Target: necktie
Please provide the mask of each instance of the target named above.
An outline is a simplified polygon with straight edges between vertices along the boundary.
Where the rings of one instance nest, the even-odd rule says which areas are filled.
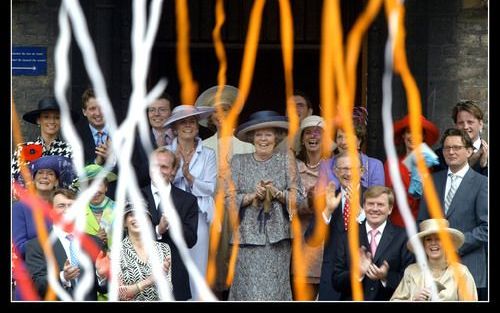
[[[77,243],[74,239],[74,235],[70,234],[65,237],[70,241],[69,251],[70,249],[70,259],[71,265],[78,267],[79,265],[78,257],[79,253],[77,247]]]
[[[369,232],[371,237],[370,242],[370,248],[372,256],[372,258],[374,257],[377,249],[377,244],[376,237],[379,233],[379,231],[375,229],[373,229]]]
[[[156,205],[156,207],[160,216],[162,215],[161,202],[160,192],[159,191],[155,191]]]
[[[350,210],[349,202],[348,198],[345,198],[344,208],[343,211],[344,229],[347,231],[348,227],[349,216]]]
[[[449,174],[450,180],[450,188],[445,198],[445,215],[447,214],[448,210],[453,198],[457,188],[456,184],[457,178],[457,176],[451,173]]]
[[[175,137],[171,128],[168,128],[165,133],[165,141],[167,145],[168,145],[172,144],[174,137]]]
[[[104,143],[104,133],[103,131],[99,131],[98,130],[97,135],[98,136],[96,146],[98,146]]]

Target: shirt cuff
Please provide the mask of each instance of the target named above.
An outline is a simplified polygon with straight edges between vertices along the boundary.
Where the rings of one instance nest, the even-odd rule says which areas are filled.
[[[158,240],[162,239],[162,236],[159,232],[159,225],[156,225],[155,230],[156,235],[156,239]]]
[[[108,279],[105,277],[100,277],[97,271],[96,269],[96,271],[97,281],[99,286],[103,286],[105,281]]]
[[[385,280],[380,280],[381,283],[384,288],[386,288],[387,284],[387,281]]]
[[[325,212],[326,211],[325,209],[322,213],[323,218],[326,224],[329,225],[331,220],[331,213],[330,216],[327,216]]]
[[[60,271],[60,276],[59,274],[60,280],[61,282],[64,287],[69,287],[67,288],[71,287],[71,283],[70,281],[66,281],[64,277],[64,271]]]

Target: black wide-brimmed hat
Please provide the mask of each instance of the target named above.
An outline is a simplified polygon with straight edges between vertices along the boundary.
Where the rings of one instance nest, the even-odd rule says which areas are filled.
[[[46,97],[44,98],[38,102],[38,108],[34,110],[28,112],[23,115],[23,119],[28,122],[33,124],[37,124],[37,119],[40,115],[41,112],[46,111],[51,111],[53,110],[60,111],[60,108],[58,103],[54,97]],[[74,122],[78,121],[79,117],[77,113],[72,110],[70,110],[71,116]]]
[[[286,116],[283,116],[276,112],[268,110],[258,111],[250,115],[248,122],[243,123],[237,128],[236,133],[237,138],[243,141],[253,143],[251,139],[247,137],[248,132],[259,129],[266,128],[277,128],[285,130],[288,130],[288,120]]]

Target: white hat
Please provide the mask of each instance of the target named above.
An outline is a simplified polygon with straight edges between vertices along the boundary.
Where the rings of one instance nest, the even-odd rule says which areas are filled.
[[[215,107],[216,95],[219,86],[213,86],[202,93],[197,99],[195,103],[195,107]],[[224,85],[221,93],[217,103],[219,105],[226,105],[231,108],[238,95],[239,90],[235,87],[230,85]],[[199,121],[200,124],[208,128],[207,120],[204,119]]]
[[[180,120],[188,117],[195,116],[200,120],[205,119],[209,116],[214,112],[214,108],[212,107],[201,106],[197,107],[192,105],[179,105],[174,108],[171,116],[167,120],[164,125],[164,127],[171,127],[173,123]]]
[[[456,250],[457,250],[463,245],[464,241],[464,236],[462,232],[458,230],[453,228],[449,228],[449,224],[448,220],[444,219],[428,219],[423,221],[419,224],[420,232],[413,236],[411,240],[408,241],[407,246],[410,251],[413,252],[413,247],[411,243],[416,236],[418,239],[423,240],[423,238],[429,235],[438,233],[440,229],[449,233]]]

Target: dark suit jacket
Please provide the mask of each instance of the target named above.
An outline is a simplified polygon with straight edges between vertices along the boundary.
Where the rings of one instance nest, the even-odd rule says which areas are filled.
[[[435,152],[439,158],[439,164],[432,167],[432,172],[436,172],[447,169],[448,167],[445,161],[443,153],[442,146],[435,150]],[[487,177],[488,175],[488,166],[484,167],[484,168],[480,166],[480,162],[478,161],[471,167],[477,172]]]
[[[40,297],[43,298],[47,290],[49,284],[48,279],[47,262],[43,251],[37,238],[33,238],[26,243],[26,267],[31,276]],[[52,246],[59,271],[63,271],[64,263],[68,258],[62,244],[58,238]],[[98,285],[97,277],[95,273],[96,269],[93,266],[94,284],[93,286],[84,297],[85,301],[97,301],[97,292],[106,293],[107,291],[107,285],[101,286]],[[73,293],[76,289],[77,283],[74,279],[71,282],[71,287],[66,288],[66,291],[74,297]],[[90,236],[101,249],[103,244],[99,238],[95,236]],[[85,273],[81,267],[80,277],[82,278]],[[59,275],[58,280],[60,283]]]
[[[181,221],[184,239],[188,248],[193,247],[197,241],[198,212],[199,210],[196,197],[172,185],[171,186],[171,195],[173,203]],[[187,300],[192,297],[189,282],[189,274],[182,260],[178,250],[167,230],[160,241],[166,243],[170,246],[172,259],[172,281],[174,297],[178,301],[183,300]],[[148,204],[148,209],[151,214],[153,223],[155,226],[159,224],[160,219],[160,215],[155,205],[154,198],[152,194],[150,186],[140,189],[143,195]]]
[[[445,217],[449,222],[451,228],[457,229],[464,233],[465,238],[465,242],[458,252],[461,258],[461,263],[467,266],[473,277],[478,288],[485,288],[487,285],[487,254],[488,232],[488,181],[487,177],[480,174],[473,170],[469,169],[465,175],[455,194]],[[432,176],[442,209],[444,210],[444,203],[447,174],[447,168],[446,170],[435,173]],[[417,219],[419,223],[424,220],[430,218],[426,201],[421,201],[420,206],[419,214]]]
[[[341,234],[345,234],[343,219],[342,208],[341,209],[342,201],[332,214],[330,222],[328,225],[328,230],[327,237],[324,242],[324,248],[320,278],[320,282],[318,296],[318,301],[336,301],[340,300],[340,293],[332,287],[332,282],[333,266],[332,262],[334,258],[334,239]],[[316,220],[314,216],[305,233],[306,244],[314,245],[317,243],[311,243],[309,239],[315,231],[315,224]],[[361,187],[360,196],[360,203],[362,200],[362,195],[367,188]],[[340,188],[336,193],[336,195],[341,192]],[[323,222],[323,217],[320,218]]]
[[[377,266],[381,266],[385,259],[389,264],[389,269],[385,288],[380,281],[374,281],[365,276],[362,281],[364,300],[371,301],[388,301],[397,287],[404,273],[405,268],[410,264],[414,262],[414,257],[408,250],[406,246],[407,240],[405,229],[395,226],[388,220],[381,238],[375,255],[373,261]],[[348,243],[347,235],[345,232],[335,239],[335,250],[333,262],[333,275],[332,277],[333,287],[341,293],[340,300],[352,300],[352,290],[350,278],[350,264],[351,260]],[[365,247],[369,250],[369,246],[368,236],[366,230],[365,222],[359,225],[359,237],[360,245]]]

